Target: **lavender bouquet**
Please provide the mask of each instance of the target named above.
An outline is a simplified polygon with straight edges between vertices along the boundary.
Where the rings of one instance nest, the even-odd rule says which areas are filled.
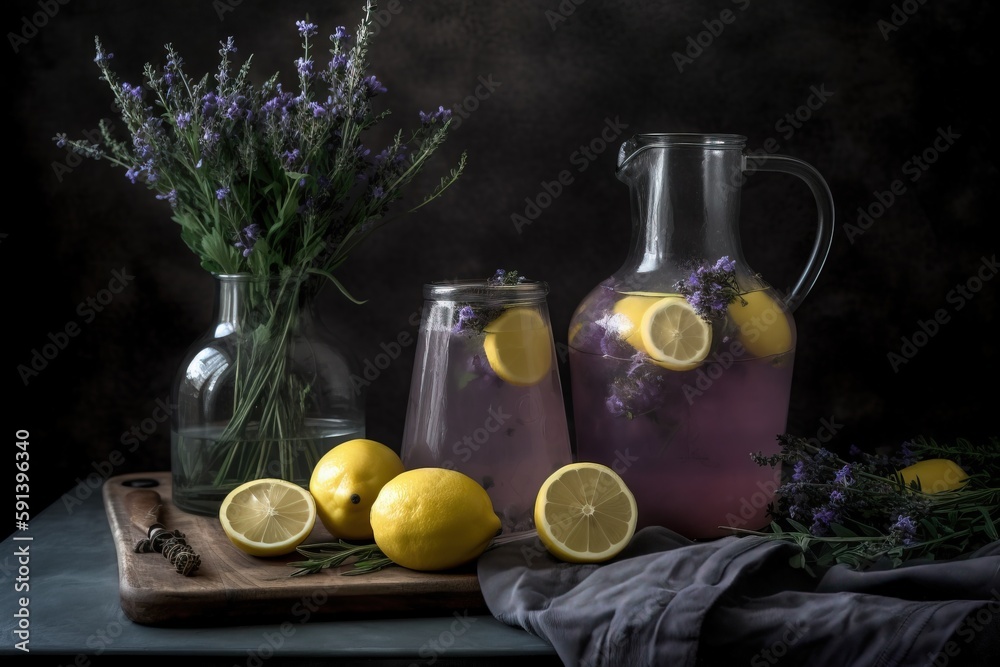
[[[983,443],[957,437],[952,443],[943,443],[931,438],[917,437],[892,450],[875,453],[863,452],[853,446],[847,459],[797,436],[785,434],[778,437],[782,449],[776,456],[750,455],[760,466],[783,467],[788,474],[768,512],[773,520],[768,528],[758,531],[730,527],[736,534],[750,534],[796,544],[799,550],[790,563],[817,577],[837,565],[861,571],[877,567],[897,567],[914,562],[962,558],[1000,538],[1000,440],[994,437]]]
[[[407,140],[400,129],[381,151],[365,145],[365,134],[390,114],[376,111],[372,100],[387,91],[369,69],[368,49],[374,33],[375,2],[368,2],[355,35],[342,26],[329,35],[326,56],[316,44],[319,27],[306,19],[295,22],[303,53],[296,61],[297,89],[283,87],[276,74],[256,87],[250,80],[250,57],[238,67],[232,62],[237,49],[232,37],[221,44],[218,70],[197,80],[187,74],[182,57],[168,44],[162,67],[145,66],[143,83],[133,85],[118,78],[111,68],[112,56],[96,38],[96,63],[115,100],[129,138],[118,139],[109,121],[101,121],[99,143],[56,136],[57,145],[122,168],[130,182],[145,186],[167,205],[184,241],[209,273],[249,275],[256,315],[232,365],[237,371],[231,420],[202,466],[212,469],[216,486],[265,476],[264,462],[282,460],[281,477],[293,475],[284,465],[292,456],[281,449],[301,436],[303,412],[309,398],[306,384],[285,368],[283,361],[301,293],[329,283],[358,304],[336,275],[353,250],[392,218],[388,214],[449,135],[452,114],[446,109],[420,113]],[[456,166],[402,213],[410,213],[440,196],[461,175],[467,158],[463,152]]]

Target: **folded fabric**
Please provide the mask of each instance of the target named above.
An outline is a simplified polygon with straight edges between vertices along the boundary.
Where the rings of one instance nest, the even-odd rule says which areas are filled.
[[[553,559],[535,536],[496,547],[479,557],[478,574],[486,604],[497,619],[549,641],[566,666],[725,665],[893,666],[950,667],[1000,664],[996,651],[1000,648],[1000,543],[995,543],[962,560],[907,565],[893,569],[858,572],[838,565],[818,578],[788,564],[797,546],[756,536],[728,537],[697,544],[665,528],[651,527],[638,531],[626,549],[613,560],[602,564],[570,564]]]

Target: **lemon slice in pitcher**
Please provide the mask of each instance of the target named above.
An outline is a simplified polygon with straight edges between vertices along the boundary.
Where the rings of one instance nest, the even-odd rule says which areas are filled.
[[[594,563],[606,561],[620,553],[630,541],[635,531],[637,520],[637,507],[633,494],[618,474],[606,466],[589,462],[578,462],[563,466],[549,476],[540,488],[534,507],[534,519],[539,538],[551,554],[563,561],[581,563]]]
[[[263,478],[247,482],[233,489],[225,498],[220,508],[219,516],[223,530],[232,543],[247,554],[263,557],[279,556],[293,552],[308,536],[313,529],[317,516],[317,510],[314,498],[308,490],[294,483],[276,478]]]
[[[782,353],[791,349],[793,336],[789,321],[782,306],[762,289],[743,294],[728,306],[729,317],[741,331],[741,341],[745,349],[754,357],[766,357]]]
[[[551,333],[543,318],[536,310],[526,307],[511,307],[485,327],[484,353],[491,368],[503,381],[516,386],[529,386],[539,383],[549,372],[552,364]]]
[[[648,307],[644,312],[639,330],[645,352],[663,367],[673,370],[689,370],[698,366],[708,355],[712,340],[712,330],[710,324],[703,319],[687,301],[683,296],[667,296]]]

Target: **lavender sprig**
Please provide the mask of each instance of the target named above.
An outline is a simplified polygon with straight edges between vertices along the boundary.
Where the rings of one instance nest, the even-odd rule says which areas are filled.
[[[736,263],[727,256],[722,256],[712,265],[703,265],[692,271],[687,278],[677,281],[674,286],[702,318],[708,321],[725,318],[729,305],[738,299],[742,300],[740,287],[736,279],[735,269]]]
[[[111,68],[112,56],[95,37],[96,66],[111,91],[128,139],[117,139],[110,123],[101,122],[101,141],[71,140],[61,133],[54,138],[57,145],[121,168],[131,182],[148,187],[159,200],[169,201],[172,218],[181,225],[181,238],[212,273],[272,274],[275,267],[292,267],[297,273],[312,273],[329,278],[347,297],[356,301],[334,276],[355,248],[391,219],[414,211],[441,196],[464,171],[466,155],[424,195],[396,214],[394,203],[403,198],[451,133],[451,113],[442,107],[431,113],[417,111],[409,138],[400,129],[381,152],[366,145],[366,137],[390,112],[376,110],[375,101],[387,90],[370,68],[369,48],[377,31],[374,2],[369,1],[355,35],[340,25],[329,36],[329,61],[322,57],[317,38],[320,26],[305,19],[294,22],[302,54],[293,60],[298,90],[284,88],[277,73],[256,86],[250,74],[251,56],[239,64],[234,37],[220,42],[217,71],[198,78],[190,76],[180,55],[168,43],[163,66],[146,65],[142,82],[122,81]],[[260,242],[248,245],[245,230],[257,224]]]
[[[780,452],[773,456],[750,455],[758,465],[787,467],[791,474],[777,490],[774,502],[767,508],[773,520],[767,529],[757,531],[729,526],[736,534],[749,534],[795,543],[800,549],[792,563],[817,576],[835,564],[863,570],[885,562],[892,568],[918,559],[933,560],[962,557],[1000,538],[1000,470],[992,463],[1000,460],[995,437],[985,446],[959,438],[948,447],[922,438],[907,441],[891,453],[870,454],[852,446],[852,462],[798,437],[786,434],[779,436]],[[940,457],[943,451],[975,472],[969,475],[970,482],[957,490],[934,493],[922,491],[919,486],[907,486],[898,474],[899,468],[921,460]],[[974,460],[980,467],[970,465]]]

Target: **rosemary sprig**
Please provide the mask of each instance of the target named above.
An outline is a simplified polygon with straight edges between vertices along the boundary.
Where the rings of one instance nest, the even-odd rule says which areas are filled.
[[[298,547],[296,551],[309,560],[288,563],[289,566],[299,568],[289,576],[299,576],[318,573],[327,568],[339,566],[354,558],[353,569],[342,572],[341,575],[359,575],[377,571],[396,564],[384,555],[376,544],[355,545],[342,540],[334,542],[312,544]]]
[[[289,563],[290,566],[300,568],[290,576],[317,573],[326,568],[339,566],[354,558],[354,569],[340,573],[344,575],[353,575],[376,571],[395,564],[382,553],[376,544],[368,544],[358,545],[339,540],[337,542],[319,543],[300,547],[296,550],[309,560]]]

